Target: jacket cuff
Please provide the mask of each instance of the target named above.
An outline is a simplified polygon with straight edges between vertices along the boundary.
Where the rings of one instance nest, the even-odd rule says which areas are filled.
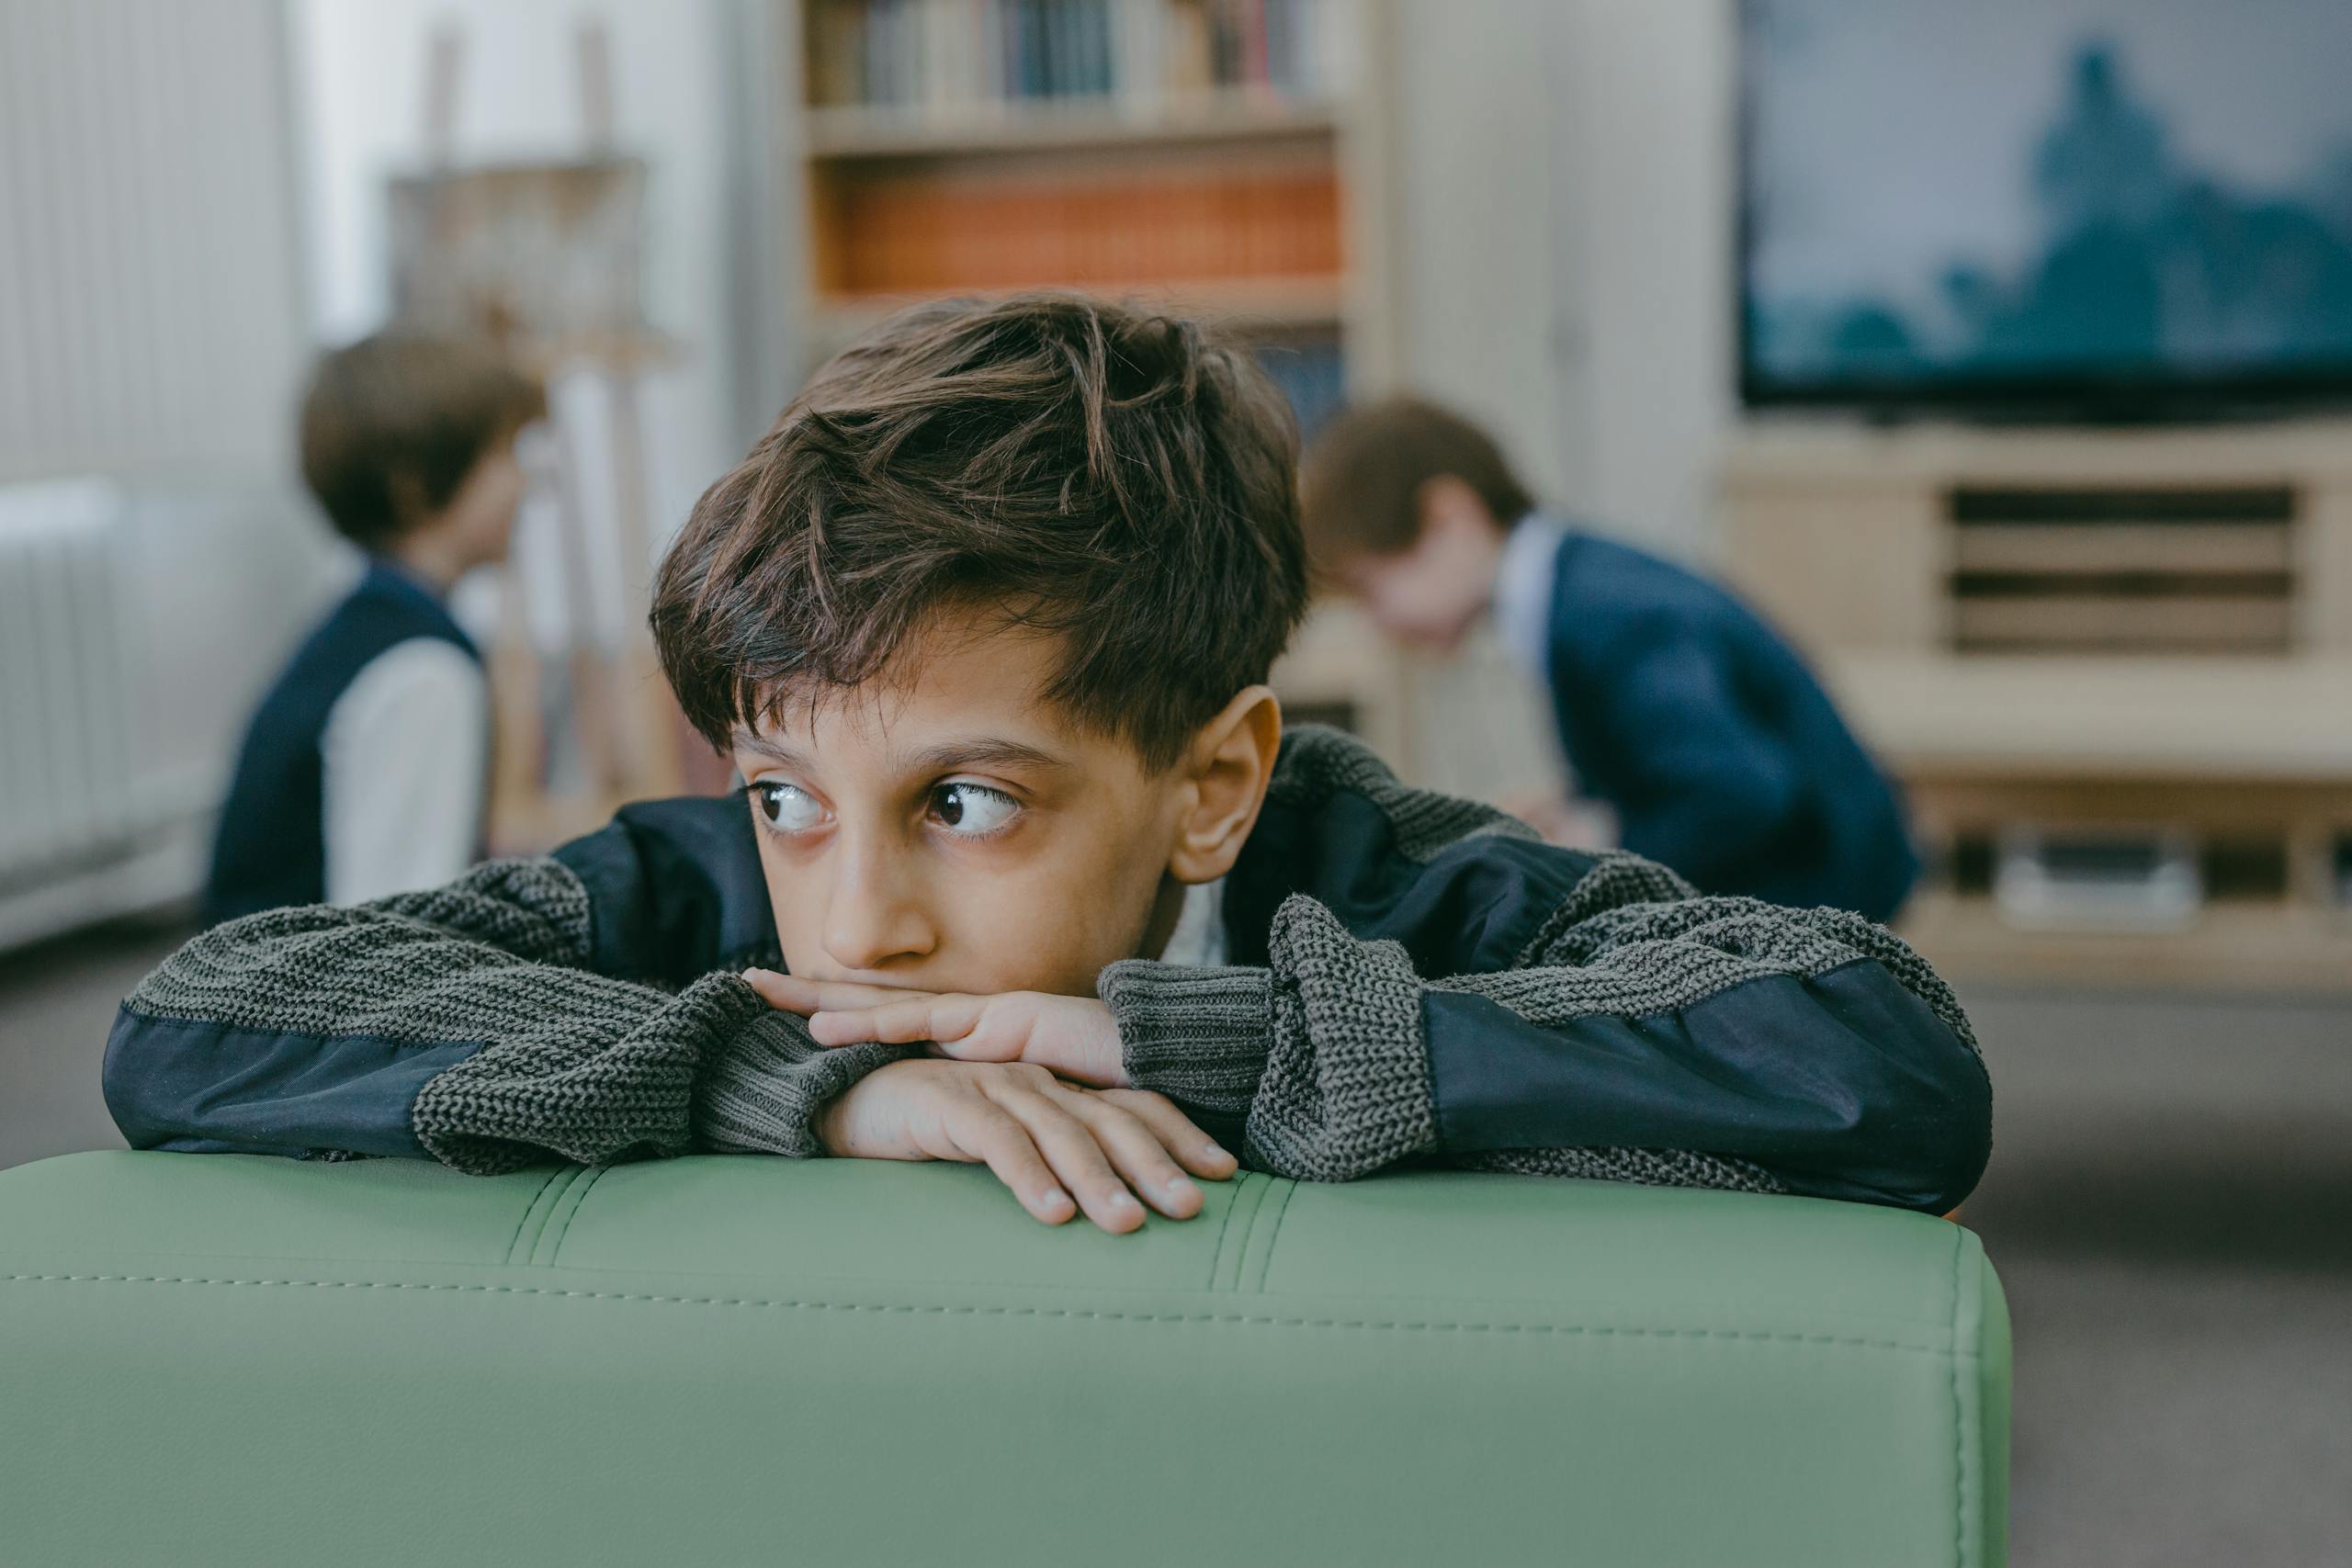
[[[1098,992],[1118,1024],[1125,1076],[1134,1087],[1160,1093],[1188,1111],[1241,1119],[1249,1113],[1265,1068],[1272,1038],[1272,977],[1265,968],[1182,966],[1133,959],[1108,965],[1098,978]]]
[[[1282,978],[1275,995],[1275,1044],[1250,1124],[1246,1156],[1273,1174],[1320,1181],[1350,1180],[1436,1147],[1435,1110],[1420,1015],[1423,988],[1403,947],[1392,941],[1358,942],[1328,908],[1305,895],[1293,895],[1277,909],[1270,943],[1272,972]]]
[[[876,1043],[826,1049],[813,1043],[802,1018],[773,1010],[741,980],[729,976],[718,984],[740,987],[753,1006],[706,1056],[694,1095],[693,1118],[695,1146],[719,1152],[751,1152],[809,1158],[828,1154],[818,1128],[830,1104],[872,1071],[914,1054],[910,1047]]]

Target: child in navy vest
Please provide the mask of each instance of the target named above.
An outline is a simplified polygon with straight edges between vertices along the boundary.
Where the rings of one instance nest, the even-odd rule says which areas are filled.
[[[1610,809],[1622,847],[1670,866],[1707,893],[1747,895],[1787,906],[1832,906],[1883,921],[1900,906],[1918,871],[1895,789],[1853,736],[1806,665],[1758,615],[1713,582],[1651,555],[1578,530],[1538,509],[1487,435],[1448,412],[1417,400],[1398,400],[1346,414],[1324,434],[1306,464],[1306,530],[1319,567],[1359,600],[1386,633],[1417,645],[1450,649],[1480,615],[1492,612],[1502,641],[1544,684],[1579,792]],[[1596,818],[1552,807],[1530,813],[1545,829],[1590,834]]]
[[[481,655],[444,604],[448,591],[466,571],[503,559],[525,484],[513,447],[519,430],[545,411],[540,386],[492,354],[470,344],[413,335],[377,335],[323,357],[305,395],[300,433],[304,476],[334,528],[368,555],[360,582],[308,637],[266,694],[248,727],[219,824],[205,904],[213,921],[286,905],[354,902],[439,884],[460,872],[479,854],[487,792],[491,708]]]

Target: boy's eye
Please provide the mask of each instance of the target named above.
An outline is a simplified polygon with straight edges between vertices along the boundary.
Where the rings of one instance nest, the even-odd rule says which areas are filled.
[[[968,783],[951,783],[933,789],[931,809],[935,819],[960,836],[983,837],[1008,823],[1020,808],[1017,800],[1003,792]]]
[[[825,814],[816,800],[794,784],[765,780],[753,786],[761,813],[771,827],[785,832],[802,831],[819,826]]]

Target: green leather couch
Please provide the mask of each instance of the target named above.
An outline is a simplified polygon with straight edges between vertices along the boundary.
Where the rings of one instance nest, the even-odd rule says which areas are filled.
[[[1123,1238],[1031,1222],[976,1168],[715,1157],[469,1179],[417,1162],[301,1164],[264,1157],[101,1152],[0,1170],[0,1562],[62,1563],[1521,1564],[1986,1564],[2003,1559],[2009,1358],[2003,1296],[1973,1235],[1942,1220],[1836,1202],[1431,1173],[1321,1188],[1253,1176],[1214,1189],[1204,1215]]]

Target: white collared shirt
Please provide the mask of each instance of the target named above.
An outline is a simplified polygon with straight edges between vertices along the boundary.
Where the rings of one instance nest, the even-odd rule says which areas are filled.
[[[1508,653],[1548,689],[1550,682],[1549,658],[1550,617],[1560,551],[1566,538],[1566,527],[1538,509],[1524,515],[1510,532],[1498,565],[1493,602],[1497,637]]]
[[[1227,945],[1221,917],[1222,878],[1212,882],[1187,886],[1178,923],[1160,956],[1160,962],[1186,966],[1207,967],[1223,965],[1227,960]]]
[[[325,899],[332,904],[349,904],[441,886],[465,872],[479,851],[488,784],[489,694],[485,672],[471,654],[438,637],[414,637],[398,643],[366,664],[330,708],[321,739]]]

